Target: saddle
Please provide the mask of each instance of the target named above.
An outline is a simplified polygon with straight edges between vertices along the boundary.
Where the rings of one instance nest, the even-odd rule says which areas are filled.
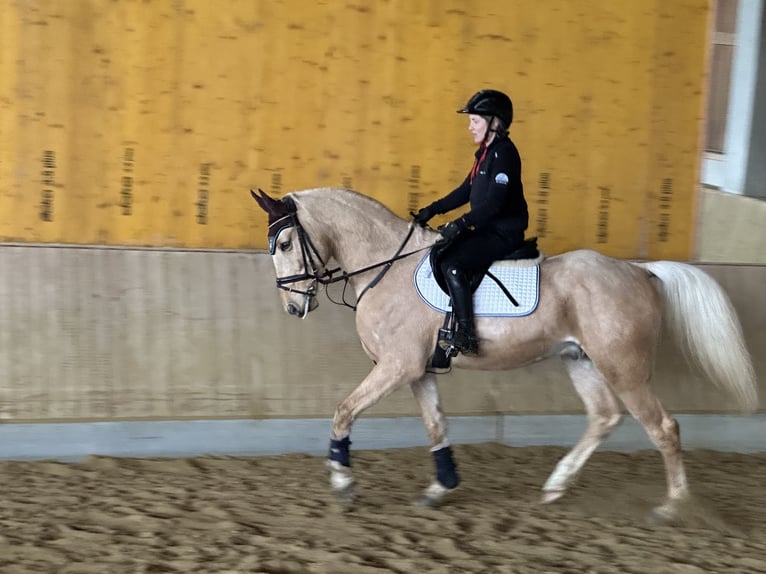
[[[505,266],[514,266],[513,262],[520,261],[525,262],[515,267],[528,267],[530,271],[535,271],[535,284],[537,279],[536,267],[542,258],[537,245],[537,237],[532,237],[525,240],[521,246],[497,260],[486,271],[469,276],[470,291],[475,292],[483,282],[485,275],[491,277],[508,300],[518,308],[519,304],[511,293],[504,287],[503,282],[493,275],[490,270],[494,265]],[[438,265],[439,258],[452,242],[444,241],[439,241],[432,247],[429,257],[430,269],[433,279],[444,293],[449,297],[449,292]],[[449,370],[452,356],[456,356],[454,352],[444,350],[437,344],[429,366],[430,372],[439,373]],[[440,331],[440,337],[448,338],[449,334],[454,331],[454,315],[451,311],[446,311],[443,325]],[[527,312],[532,312],[537,304],[537,296],[535,296],[534,302]],[[528,269],[518,269],[519,273]]]
[[[540,254],[537,244],[537,237],[536,236],[524,240],[523,244],[516,249],[498,259],[497,261],[536,260],[540,258]],[[440,257],[452,243],[448,241],[437,241],[432,248],[430,252],[430,261],[435,280],[444,293],[449,294],[449,292],[438,265]],[[481,273],[476,273],[469,277],[469,283],[473,293],[481,283],[488,269]]]
[[[536,236],[524,240],[523,244],[518,248],[500,259],[504,261],[507,260],[537,259],[540,255],[537,245],[537,237]]]

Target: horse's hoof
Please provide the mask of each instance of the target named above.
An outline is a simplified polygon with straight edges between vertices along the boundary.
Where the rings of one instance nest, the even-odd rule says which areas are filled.
[[[440,506],[443,500],[441,499],[434,498],[424,494],[417,499],[414,504],[417,506],[431,508],[436,508]]]
[[[437,481],[433,481],[429,486],[415,502],[418,506],[435,508],[441,505],[446,494],[456,489],[449,489],[442,485]]]
[[[347,511],[352,508],[355,496],[353,485],[352,483],[346,487],[341,489],[334,490],[334,492],[336,499],[343,510]]]
[[[333,493],[343,509],[348,510],[352,505],[354,497],[354,481],[349,468],[336,461],[327,461],[327,466],[331,469],[330,478],[330,483]]]
[[[646,516],[646,522],[651,526],[665,526],[672,525],[673,521],[673,518],[658,510],[659,509],[654,509]]]
[[[541,499],[541,504],[549,504],[554,502],[559,499],[565,494],[566,490],[549,490],[543,492]]]
[[[670,526],[676,524],[678,520],[678,514],[675,505],[667,503],[653,509],[646,518],[647,523],[653,526]]]

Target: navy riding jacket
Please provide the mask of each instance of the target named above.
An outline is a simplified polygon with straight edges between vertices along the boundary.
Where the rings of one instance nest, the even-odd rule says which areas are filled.
[[[439,213],[447,213],[470,202],[470,211],[462,217],[465,224],[479,231],[487,231],[492,228],[502,236],[504,231],[522,231],[527,229],[529,216],[521,178],[521,159],[515,144],[507,137],[496,138],[487,148],[483,144],[476,152],[474,166],[461,185],[444,197],[433,204]]]

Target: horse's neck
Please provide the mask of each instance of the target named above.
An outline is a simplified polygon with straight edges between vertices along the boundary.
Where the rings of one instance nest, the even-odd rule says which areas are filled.
[[[394,226],[402,230],[397,229],[385,228],[378,222],[360,218],[351,225],[345,224],[339,224],[334,226],[331,220],[319,223],[324,227],[322,234],[325,238],[334,258],[343,269],[350,272],[391,257],[405,238],[407,231],[406,226]]]
[[[408,228],[406,222],[387,213],[380,217],[363,209],[337,209],[332,214],[315,210],[308,210],[311,214],[305,225],[310,236],[320,237],[335,260],[345,271],[351,273],[360,269],[391,259],[407,236]],[[419,227],[405,247],[405,252],[416,249],[428,244]],[[378,268],[370,273],[378,273]],[[364,282],[365,278],[361,276],[360,280]]]

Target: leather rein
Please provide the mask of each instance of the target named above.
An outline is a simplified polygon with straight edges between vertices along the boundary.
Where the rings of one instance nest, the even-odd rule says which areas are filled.
[[[410,223],[408,233],[393,256],[389,259],[369,265],[351,272],[346,272],[342,268],[326,269],[320,274],[320,269],[327,266],[310,237],[301,224],[295,210],[270,224],[269,227],[280,225],[274,234],[270,236],[269,245],[269,254],[274,255],[278,246],[276,238],[285,228],[296,227],[304,269],[302,273],[288,276],[277,277],[276,282],[278,288],[285,291],[299,294],[304,296],[304,319],[308,312],[311,300],[317,293],[317,285],[327,286],[344,280],[341,302],[334,300],[326,289],[327,297],[332,303],[345,306],[355,310],[364,295],[378,284],[395,262],[430,248],[429,246],[405,253],[401,253],[411,237],[414,230],[414,223]],[[353,305],[346,301],[346,290],[350,278],[381,267],[380,272],[365,286]],[[309,287],[304,290],[293,288],[292,284],[307,280],[311,280]]]

